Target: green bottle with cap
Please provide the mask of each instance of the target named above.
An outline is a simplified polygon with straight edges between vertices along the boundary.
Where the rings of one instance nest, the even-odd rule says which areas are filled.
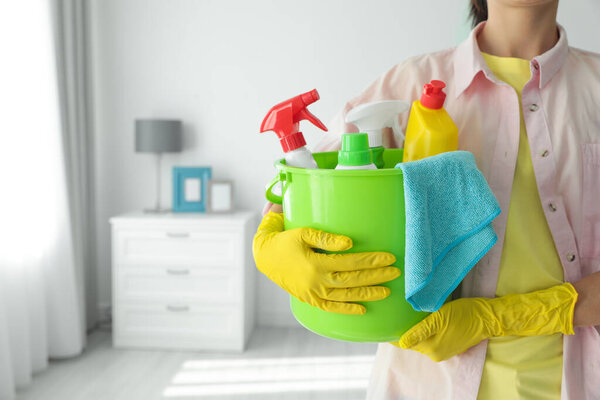
[[[372,151],[369,146],[369,141],[367,133],[351,133],[342,135],[341,149],[338,154],[338,163],[335,170],[362,169],[377,169],[376,165],[373,162],[373,156]]]

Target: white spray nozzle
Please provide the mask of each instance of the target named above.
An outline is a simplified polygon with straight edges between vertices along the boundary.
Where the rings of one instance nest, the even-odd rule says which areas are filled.
[[[345,120],[346,123],[350,123],[356,125],[361,133],[367,133],[369,137],[369,147],[376,147],[382,146],[383,129],[387,127],[392,128],[395,134],[403,140],[404,136],[398,120],[398,115],[410,108],[410,102],[398,100],[385,100],[361,104],[354,108],[347,113]]]

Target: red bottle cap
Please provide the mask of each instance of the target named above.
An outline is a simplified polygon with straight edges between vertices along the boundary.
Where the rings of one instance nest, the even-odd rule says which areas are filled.
[[[442,108],[446,97],[446,94],[442,91],[446,86],[444,82],[439,80],[433,80],[429,83],[424,85],[423,91],[420,100],[421,104],[425,107],[431,109],[438,109]]]
[[[303,132],[296,132],[284,137],[280,138],[280,142],[282,146],[284,153],[295,150],[302,147],[306,145],[306,142],[302,133]]]

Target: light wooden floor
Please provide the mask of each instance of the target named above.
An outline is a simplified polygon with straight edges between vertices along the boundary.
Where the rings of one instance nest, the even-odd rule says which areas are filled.
[[[364,399],[366,386],[376,348],[375,344],[349,343],[325,339],[300,328],[258,328],[254,332],[246,352],[242,354],[209,354],[194,352],[119,350],[112,348],[110,336],[107,332],[96,332],[90,335],[88,348],[82,356],[69,360],[52,362],[50,368],[35,377],[32,385],[18,394],[17,400],[145,400],[162,399],[275,400],[307,399],[316,400],[353,400]]]

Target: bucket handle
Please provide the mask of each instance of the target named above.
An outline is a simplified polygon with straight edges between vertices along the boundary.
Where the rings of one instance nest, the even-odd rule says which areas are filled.
[[[284,189],[283,181],[284,183],[287,179],[286,174],[281,172],[275,176],[266,189],[266,197],[269,202],[276,204],[282,204],[282,197],[272,192],[273,188],[277,183],[282,182],[282,193]]]

